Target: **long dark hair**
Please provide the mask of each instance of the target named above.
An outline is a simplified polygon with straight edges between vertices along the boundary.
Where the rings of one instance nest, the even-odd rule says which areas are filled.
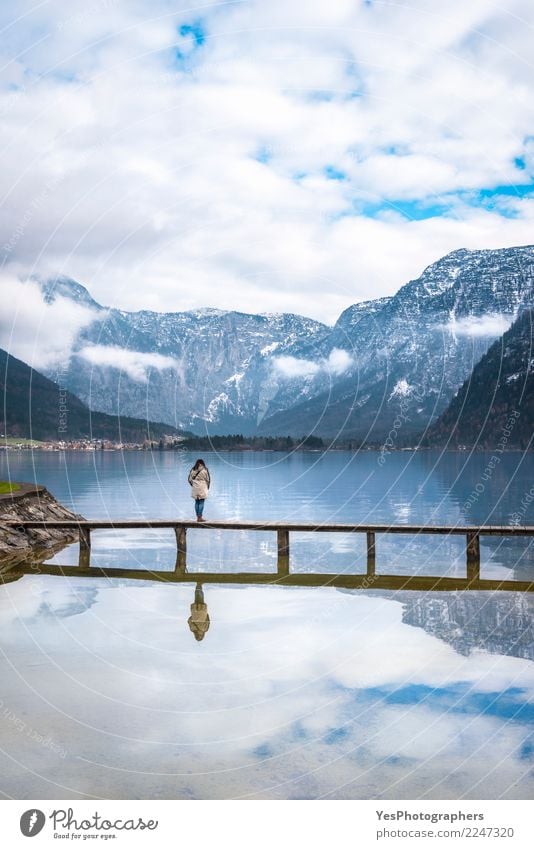
[[[205,463],[203,459],[199,458],[200,459],[197,459],[193,467],[193,471],[197,471],[198,470],[202,467],[207,468]]]

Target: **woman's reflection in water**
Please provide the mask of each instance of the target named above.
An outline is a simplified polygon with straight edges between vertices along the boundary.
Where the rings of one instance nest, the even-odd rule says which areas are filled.
[[[197,641],[201,641],[204,637],[210,626],[210,620],[206,604],[204,600],[204,595],[202,585],[198,583],[195,589],[195,595],[194,602],[191,606],[191,614],[188,620],[188,624]]]

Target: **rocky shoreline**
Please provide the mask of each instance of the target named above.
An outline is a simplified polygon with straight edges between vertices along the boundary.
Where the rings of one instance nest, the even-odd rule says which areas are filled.
[[[20,488],[16,491],[0,496],[0,573],[8,572],[16,564],[29,559],[38,561],[48,557],[68,544],[78,540],[78,531],[69,529],[30,529],[6,527],[3,522],[42,520],[75,520],[84,518],[63,507],[49,492],[46,487],[20,483]]]

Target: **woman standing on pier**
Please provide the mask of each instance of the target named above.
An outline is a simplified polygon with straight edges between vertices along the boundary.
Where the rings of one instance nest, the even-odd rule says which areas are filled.
[[[195,502],[195,510],[198,523],[206,520],[202,517],[205,500],[208,496],[208,493],[211,481],[209,471],[202,459],[198,459],[190,471],[188,477],[188,481],[192,488],[191,495]]]

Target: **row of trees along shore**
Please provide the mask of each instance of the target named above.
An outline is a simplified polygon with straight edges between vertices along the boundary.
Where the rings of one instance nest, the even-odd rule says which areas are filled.
[[[283,437],[255,436],[246,437],[242,434],[232,434],[234,435],[193,436],[180,440],[173,440],[166,443],[162,438],[156,444],[163,450],[167,448],[176,449],[176,448],[202,451],[215,450],[288,450],[301,449],[316,450],[324,448],[324,442],[321,438],[311,435],[295,438],[288,436]]]

